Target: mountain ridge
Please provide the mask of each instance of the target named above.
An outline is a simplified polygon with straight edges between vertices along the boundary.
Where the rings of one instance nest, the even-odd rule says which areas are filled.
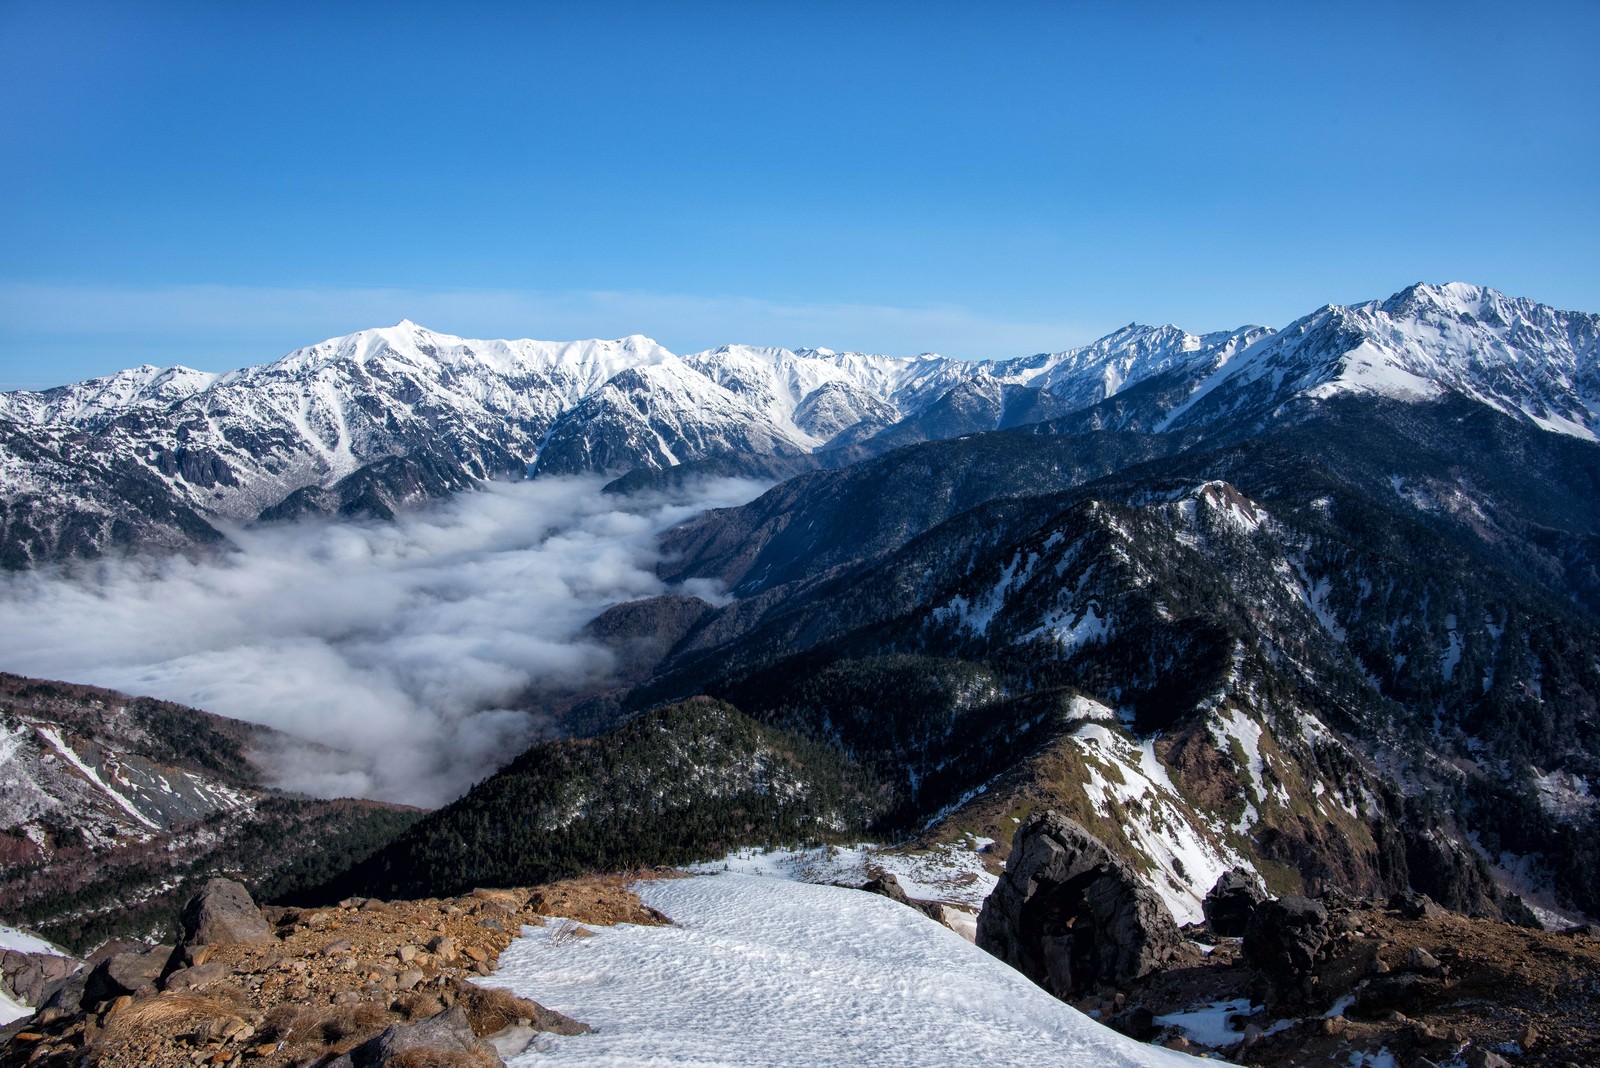
[[[868,455],[911,443],[1064,418],[1096,419],[1103,428],[1227,434],[1352,390],[1430,398],[1458,393],[1555,432],[1593,440],[1600,421],[1600,316],[1558,310],[1476,285],[1414,285],[1384,300],[1320,309],[1280,331],[1253,326],[1195,336],[1174,326],[1126,326],[1085,346],[1007,359],[978,361],[735,345],[679,356],[644,335],[566,342],[466,339],[402,322],[321,341],[266,364],[217,374],[149,365],[49,391],[0,393],[0,563],[15,568],[142,547],[161,549],[223,541],[227,524],[304,514],[391,515],[397,510],[490,479],[604,471],[617,474],[706,462],[764,472],[774,458]]]

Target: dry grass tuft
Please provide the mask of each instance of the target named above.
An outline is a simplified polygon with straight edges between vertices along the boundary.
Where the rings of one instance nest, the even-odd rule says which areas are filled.
[[[436,994],[424,991],[410,991],[402,994],[395,998],[391,1006],[392,1010],[402,1017],[405,1021],[410,1022],[430,1017],[444,1011],[447,1006]]]
[[[323,1043],[341,1052],[382,1031],[391,1022],[388,1013],[382,1006],[369,1002],[358,1002],[350,1004],[332,1007],[322,1013],[316,1025],[316,1030]]]
[[[156,1036],[171,1038],[181,1035],[193,1035],[205,1041],[244,1036],[254,1030],[249,1021],[251,1009],[242,992],[224,988],[203,994],[188,992],[166,992],[132,1001],[108,1017],[98,1040],[101,1045],[121,1045],[133,1040]]]
[[[536,1020],[543,1014],[540,1005],[499,988],[483,987],[468,983],[460,983],[457,987],[458,995],[475,1035],[481,1037],[494,1034],[521,1020]]]
[[[479,888],[471,892],[471,897],[502,907],[509,911],[515,911],[521,908],[525,901],[525,896],[522,892],[505,889],[491,888]]]
[[[399,1053],[388,1058],[385,1062],[385,1068],[495,1068],[502,1063],[498,1057],[489,1052],[480,1050],[459,1051],[414,1049]]]
[[[304,1036],[314,1029],[318,1018],[318,1013],[306,1006],[294,1003],[281,1003],[268,1010],[258,1031],[260,1042],[275,1042],[286,1041]]]

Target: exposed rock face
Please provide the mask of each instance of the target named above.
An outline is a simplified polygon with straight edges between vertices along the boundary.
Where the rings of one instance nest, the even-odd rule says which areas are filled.
[[[1072,997],[1102,984],[1125,985],[1183,956],[1184,942],[1168,910],[1130,869],[1078,823],[1051,811],[1033,816],[1018,829],[1005,873],[979,915],[976,943],[1059,997]]]
[[[88,973],[82,998],[84,1003],[102,1002],[121,996],[153,993],[156,988],[164,968],[172,952],[172,946],[159,945],[155,946],[139,946],[112,954],[99,961]]]
[[[272,928],[242,884],[224,878],[213,878],[185,906],[181,917],[182,943],[186,946],[243,943],[270,941],[273,937]]]
[[[1255,910],[1267,897],[1255,878],[1248,870],[1236,868],[1224,873],[1208,893],[1202,905],[1207,925],[1215,936],[1238,937],[1243,936],[1251,916]]]

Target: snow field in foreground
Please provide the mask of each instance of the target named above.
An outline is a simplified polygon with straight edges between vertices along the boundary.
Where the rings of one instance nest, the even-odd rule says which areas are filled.
[[[596,1066],[858,1066],[1079,1065],[1095,1068],[1196,1065],[1197,1059],[1141,1043],[1111,1031],[1055,999],[1013,970],[912,909],[860,891],[727,873],[642,883],[640,897],[675,920],[674,926],[595,928],[592,939],[562,937],[560,923],[526,929],[501,957],[499,970],[486,981],[586,1021],[598,1033],[543,1042],[508,1062],[515,1068],[562,1060]]]

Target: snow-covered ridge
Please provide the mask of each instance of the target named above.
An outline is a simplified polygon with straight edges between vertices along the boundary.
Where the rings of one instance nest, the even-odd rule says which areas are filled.
[[[311,344],[271,363],[216,375],[179,368],[144,367],[50,391],[0,394],[0,426],[9,419],[48,454],[28,459],[0,454],[6,495],[51,495],[65,477],[75,465],[92,462],[118,484],[97,494],[80,488],[52,507],[107,514],[106,498],[122,492],[129,476],[153,480],[205,521],[247,521],[306,487],[327,488],[368,466],[390,458],[415,457],[453,483],[534,473],[573,473],[671,466],[711,456],[804,454],[842,440],[859,442],[938,403],[952,388],[973,382],[984,392],[1017,386],[1060,395],[1054,409],[1093,402],[1144,378],[1192,360],[1212,360],[1239,340],[1234,334],[1198,338],[1171,327],[1129,327],[1082,349],[974,364],[930,354],[906,357],[824,350],[726,346],[681,357],[643,335],[567,342],[465,339],[404,322]],[[996,428],[981,416],[945,427],[939,434]]]
[[[1371,394],[1409,401],[1428,400],[1453,392],[1551,431],[1600,441],[1600,315],[1558,310],[1526,298],[1509,297],[1486,287],[1452,283],[1443,285],[1416,284],[1387,299],[1350,306],[1327,305],[1271,336],[1259,339],[1195,388],[1188,401],[1169,414],[1164,426],[1198,425],[1236,412],[1267,412],[1295,397],[1318,399],[1343,394]]]

